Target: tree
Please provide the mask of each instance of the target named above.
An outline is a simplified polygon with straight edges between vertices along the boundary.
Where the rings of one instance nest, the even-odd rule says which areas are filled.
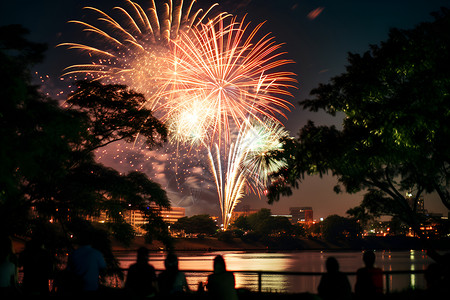
[[[270,233],[270,229],[271,213],[270,209],[262,208],[261,210],[256,213],[252,214],[247,217],[248,223],[252,231],[253,231],[260,234],[268,234]]]
[[[389,234],[394,235],[404,235],[408,234],[409,230],[409,226],[405,225],[400,219],[399,217],[395,216],[390,220],[389,225],[390,231],[389,229]]]
[[[446,207],[450,209],[450,195],[449,190],[450,176],[449,167],[450,149],[447,144],[450,137],[449,117],[450,107],[450,58],[448,54],[450,50],[450,11],[444,8],[434,15],[436,21],[420,24],[412,30],[392,29],[386,42],[370,46],[370,50],[362,55],[350,53],[345,73],[331,79],[329,84],[321,84],[310,92],[314,99],[301,101],[302,107],[315,111],[322,109],[332,115],[341,114],[345,115],[342,131],[333,126],[317,126],[311,121],[300,131],[298,140],[284,139],[284,152],[274,155],[287,161],[287,168],[276,174],[274,184],[269,190],[269,201],[277,201],[280,195],[290,195],[306,175],[331,173],[338,178],[339,185],[334,188],[339,193],[342,185],[349,194],[366,190],[365,202],[380,212],[398,216],[420,235],[421,216],[408,203],[405,193],[413,193],[417,199],[424,193],[436,192]]]
[[[271,216],[271,211],[263,207],[261,210],[254,214],[249,215],[247,218],[247,222],[250,229],[255,233],[262,236],[267,235],[273,234],[278,235],[291,234],[293,230],[293,226],[286,217],[277,217]]]
[[[346,212],[350,217],[358,222],[363,229],[366,229],[369,222],[373,221],[380,216],[377,214],[373,215],[370,211],[370,210],[365,207],[364,202],[360,205],[350,209]]]
[[[233,228],[239,229],[245,231],[246,231],[250,229],[250,226],[248,222],[248,217],[246,216],[240,216],[233,222],[232,227]]]
[[[218,228],[214,220],[208,215],[195,215],[191,217],[185,217],[178,219],[178,221],[172,225],[172,228],[176,230],[182,230],[188,234],[200,234],[211,235],[216,232]]]
[[[298,237],[306,237],[311,229],[306,227],[304,225],[300,224],[296,223],[298,224],[294,224],[292,230],[293,234]]]
[[[133,142],[138,135],[145,137],[145,142],[148,146],[153,147],[159,145],[164,141],[167,135],[167,131],[164,125],[158,120],[152,116],[151,112],[143,107],[146,101],[144,96],[131,90],[124,85],[104,85],[97,81],[79,81],[75,84],[79,87],[76,91],[70,94],[66,103],[85,115],[85,120],[89,129],[85,138],[86,142],[83,146],[85,151],[89,152],[117,141],[124,140],[127,142]]]
[[[287,217],[277,216],[273,216],[271,217],[270,226],[270,231],[272,234],[283,235],[291,235],[293,232],[293,226]]]
[[[340,241],[357,238],[361,232],[361,228],[354,219],[351,219],[336,215],[331,215],[324,220],[321,225],[322,234],[324,239],[330,241]]]
[[[137,172],[122,174],[95,161],[94,150],[118,140],[130,141],[138,133],[145,138],[149,145],[154,146],[165,140],[166,131],[163,125],[151,115],[150,111],[140,108],[145,101],[144,97],[120,85],[103,85],[97,82],[78,82],[79,89],[70,96],[67,102],[71,108],[64,109],[57,102],[43,95],[37,86],[31,85],[30,68],[42,59],[45,46],[27,41],[24,36],[29,32],[16,24],[0,28],[0,145],[0,227],[3,234],[24,236],[45,235],[51,232],[62,236],[57,240],[66,242],[65,247],[70,247],[70,234],[75,236],[85,228],[93,228],[85,218],[98,216],[101,211],[107,211],[110,222],[107,224],[114,235],[125,243],[130,242],[133,230],[124,220],[124,212],[130,208],[140,209],[149,216],[149,222],[158,218],[151,218],[150,203],[167,208],[171,206],[165,192],[158,184],[149,180],[145,174]],[[153,222],[150,226],[167,226],[159,222]],[[53,230],[47,230],[51,225],[60,227]]]

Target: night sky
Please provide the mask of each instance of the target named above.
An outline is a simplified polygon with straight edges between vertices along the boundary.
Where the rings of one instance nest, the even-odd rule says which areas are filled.
[[[310,113],[297,107],[297,102],[307,98],[311,89],[344,71],[348,52],[359,53],[365,52],[370,44],[375,44],[387,39],[389,28],[410,29],[420,22],[433,20],[430,14],[443,6],[450,7],[450,0],[399,0],[395,1],[379,0],[324,1],[314,0],[253,0],[237,1],[226,0],[219,2],[219,9],[240,16],[247,14],[246,19],[256,24],[267,20],[260,32],[271,32],[279,43],[285,43],[282,50],[289,52],[285,57],[295,60],[296,64],[288,68],[298,74],[298,90],[292,91],[296,97],[291,101],[296,107],[286,114],[288,119],[280,119],[294,137],[300,128],[310,119],[319,124],[341,124],[342,116],[332,117],[322,113]],[[19,23],[31,30],[30,40],[47,43],[49,46],[44,63],[35,67],[36,79],[43,75],[43,89],[55,98],[63,99],[59,92],[71,83],[59,79],[64,67],[77,62],[77,53],[60,47],[54,48],[58,43],[72,42],[82,35],[80,28],[66,22],[75,19],[80,20],[86,12],[81,7],[92,6],[108,12],[115,6],[123,6],[124,0],[45,0],[39,1],[25,0],[1,1],[0,8],[0,25]],[[330,177],[321,178],[317,176],[307,178],[293,196],[285,198],[271,206],[266,204],[266,199],[260,199],[254,195],[246,196],[238,206],[238,211],[245,203],[256,209],[267,207],[277,214],[287,214],[292,206],[312,206],[315,218],[325,217],[331,214],[345,215],[346,210],[359,204],[363,195],[335,194],[332,189],[337,180]],[[210,189],[202,191],[202,184],[194,189],[190,188],[190,197],[180,197],[172,187],[167,186],[173,205],[186,207],[187,214],[207,213],[219,216],[219,207],[215,191]],[[425,208],[431,212],[448,213],[435,195],[425,195]],[[123,171],[128,169],[110,155],[105,155],[105,159],[100,161]],[[208,8],[214,1],[199,0],[194,6]],[[126,150],[122,147],[121,154],[130,151],[144,161],[143,153],[136,150]],[[146,1],[137,0],[141,6],[146,7]]]

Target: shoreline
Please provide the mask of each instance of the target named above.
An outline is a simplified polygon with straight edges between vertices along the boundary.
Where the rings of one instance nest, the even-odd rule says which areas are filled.
[[[174,239],[174,251],[200,251],[204,252],[219,251],[252,251],[256,252],[295,251],[363,251],[369,249],[374,250],[397,251],[420,250],[432,249],[438,251],[450,251],[450,238],[421,241],[417,238],[398,236],[390,237],[367,237],[362,239],[334,242],[335,243],[313,238],[282,238],[284,237],[266,239],[264,242],[258,241],[243,241],[239,238],[234,238],[228,241],[220,241],[216,238],[210,237],[200,238],[178,238]],[[150,251],[154,252],[166,250],[163,244],[159,241],[154,241],[150,244],[145,243],[144,238],[137,236],[128,248],[114,239],[111,242],[113,252],[130,251],[135,251],[140,247],[145,247]],[[18,238],[13,238],[13,242],[15,253],[19,253],[24,249],[25,241]]]
[[[207,237],[202,239],[194,238],[176,238],[174,244],[174,251],[201,251],[205,252],[218,251],[318,251],[361,251],[369,249],[374,250],[389,250],[394,251],[417,250],[424,250],[428,248],[445,251],[450,250],[450,239],[431,240],[427,240],[427,246],[417,238],[403,237],[370,237],[362,239],[336,242],[333,243],[317,239],[311,239],[275,238],[269,239],[264,242],[245,242],[238,238],[234,238],[229,241],[220,241],[216,238]],[[128,248],[113,240],[113,251],[126,251],[135,250],[143,246],[147,248],[151,251],[166,251],[164,246],[160,241],[155,241],[151,244],[146,244],[143,237],[136,237],[132,244]]]

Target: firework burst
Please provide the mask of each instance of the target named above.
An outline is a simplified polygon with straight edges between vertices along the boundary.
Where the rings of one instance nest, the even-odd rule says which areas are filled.
[[[289,136],[288,131],[279,123],[271,120],[267,120],[264,122],[255,122],[247,128],[244,139],[247,153],[243,162],[249,183],[249,185],[259,195],[264,191],[269,183],[269,175],[277,171],[286,166],[285,161],[282,161],[270,159],[271,152],[282,150],[282,144],[280,140]]]
[[[126,8],[120,7],[114,7],[117,17],[113,19],[112,15],[93,7],[83,8],[93,13],[96,17],[94,21],[100,25],[93,25],[87,22],[74,20],[68,22],[80,25],[87,34],[91,34],[91,40],[98,42],[94,45],[87,45],[79,43],[63,43],[58,45],[81,51],[87,53],[91,62],[87,64],[78,64],[67,67],[63,76],[77,74],[88,74],[92,78],[97,80],[102,79],[109,83],[115,83],[126,84],[135,90],[144,94],[150,100],[147,104],[152,109],[157,106],[160,92],[165,89],[165,79],[163,75],[172,67],[168,63],[167,58],[170,52],[169,47],[170,40],[176,40],[182,32],[186,32],[201,23],[209,13],[217,4],[212,5],[205,13],[202,9],[193,10],[194,0],[190,1],[185,6],[183,0],[174,1],[168,0],[160,6],[158,11],[154,0],[149,1],[150,7],[145,10],[138,4],[128,0]]]
[[[294,62],[290,60],[280,58],[284,53],[279,51],[282,45],[275,42],[273,38],[268,35],[256,38],[259,30],[263,24],[259,24],[252,31],[244,19],[239,22],[234,18],[222,18],[213,22],[202,23],[188,32],[182,32],[179,39],[173,41],[172,69],[166,79],[168,83],[166,90],[163,94],[168,100],[164,106],[168,118],[192,101],[192,97],[197,98],[201,95],[204,108],[212,112],[209,125],[209,131],[218,135],[218,140],[224,137],[227,142],[231,128],[230,122],[239,128],[249,116],[257,120],[266,119],[277,120],[277,115],[284,116],[283,110],[288,110],[291,105],[284,97],[292,96],[288,90],[293,87],[296,81],[292,72],[280,71],[280,67]]]
[[[273,161],[268,159],[267,154],[273,151],[281,149],[280,139],[289,135],[287,131],[277,122],[270,120],[266,120],[262,123],[258,120],[249,120],[248,118],[240,128],[236,138],[231,144],[228,155],[221,155],[221,150],[218,144],[214,144],[215,155],[212,153],[211,148],[207,147],[211,168],[215,181],[222,213],[222,218],[225,230],[227,229],[233,210],[245,194],[245,187],[247,187],[259,195],[265,190],[269,181],[269,175],[283,167],[285,163],[281,161]]]

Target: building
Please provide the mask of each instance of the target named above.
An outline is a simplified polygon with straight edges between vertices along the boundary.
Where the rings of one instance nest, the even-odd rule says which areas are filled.
[[[291,221],[293,225],[294,224],[300,223],[305,224],[312,224],[313,222],[313,211],[312,207],[290,207],[289,210],[292,217]]]
[[[141,227],[148,222],[147,221],[145,215],[139,210],[130,210],[125,213],[125,221],[133,227],[137,234],[144,234],[145,232]],[[185,217],[185,208],[179,207],[172,207],[169,209],[160,209],[156,207],[152,207],[159,212],[159,216],[162,217],[163,221],[169,224],[173,224],[178,221],[179,218]]]
[[[160,216],[162,217],[164,221],[170,224],[173,224],[177,222],[179,218],[185,217],[185,208],[179,207],[171,207],[169,210],[165,209],[161,209],[159,212]]]
[[[412,193],[408,192],[406,195],[406,199],[408,202],[409,207],[414,210],[415,207],[415,212],[423,214],[427,213],[424,207],[424,198],[422,197],[420,197],[416,200]],[[415,202],[416,201],[418,202]]]
[[[131,209],[124,212],[124,220],[133,227],[137,235],[141,235],[145,233],[141,226],[147,223],[147,219],[142,211],[138,210]],[[177,222],[179,218],[185,217],[185,208],[179,207],[172,207],[169,209],[164,209],[166,208],[159,209],[159,207],[152,205],[151,207],[158,212],[159,216],[162,217],[163,221],[169,224],[169,225]],[[95,218],[91,218],[92,221],[96,221],[102,223],[107,222],[108,220],[106,212],[101,212],[100,216]]]

